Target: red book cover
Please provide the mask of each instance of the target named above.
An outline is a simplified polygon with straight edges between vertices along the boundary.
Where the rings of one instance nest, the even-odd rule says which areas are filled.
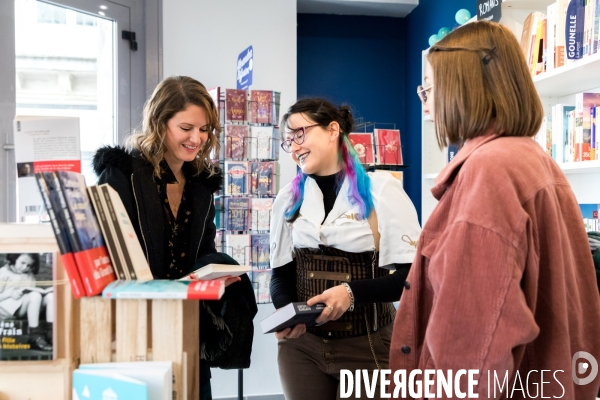
[[[375,135],[378,164],[399,165],[403,164],[401,145],[400,132],[399,130],[382,129],[375,129]]]
[[[220,279],[205,281],[194,281],[189,284],[187,292],[187,299],[208,300],[219,300],[223,294],[224,288],[224,280]]]
[[[54,183],[51,173],[35,173],[36,180],[45,206],[48,212],[53,230],[55,235],[64,268],[70,283],[72,293],[74,298],[79,298],[86,295],[73,255],[69,239],[67,224],[61,211],[60,204]],[[49,175],[48,183],[44,175]]]
[[[225,157],[231,159],[243,159],[247,158],[248,152],[248,142],[249,130],[247,125],[226,125],[225,130]]]
[[[251,111],[252,109],[251,122],[254,123],[270,123],[271,121],[272,106],[273,100],[273,91],[257,90],[251,90]]]
[[[246,90],[229,89],[225,89],[225,96],[226,120],[233,122],[242,122],[247,120],[247,111]]]
[[[60,186],[59,194],[61,198],[62,211],[67,221],[69,236],[75,260],[87,295],[91,296],[100,294],[106,285],[116,279],[104,241],[102,234],[88,197],[83,176],[77,173],[65,171],[59,171],[52,173]]]
[[[375,159],[374,149],[373,142],[373,133],[350,133],[348,137],[354,148],[357,154],[361,164],[373,164]]]

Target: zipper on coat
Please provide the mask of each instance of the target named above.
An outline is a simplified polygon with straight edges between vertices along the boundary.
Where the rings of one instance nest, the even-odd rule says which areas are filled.
[[[201,245],[205,230],[206,225],[206,221],[210,213],[210,209],[213,205],[214,199],[214,194],[211,195],[211,200],[209,205],[209,209],[207,211],[204,222],[200,240],[199,239],[199,243],[196,254],[196,260],[198,259],[198,255],[199,251]]]
[[[146,252],[146,257],[149,262],[149,255],[145,237],[144,232],[142,228],[138,202],[137,197],[135,192],[134,181],[134,176],[132,172],[131,177],[132,189],[134,197],[136,204],[136,209],[138,217],[138,222],[144,245]]]

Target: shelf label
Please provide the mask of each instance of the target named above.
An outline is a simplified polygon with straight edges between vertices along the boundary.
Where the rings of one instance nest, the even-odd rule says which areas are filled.
[[[241,52],[237,59],[237,75],[236,79],[237,83],[237,90],[246,89],[252,84],[253,70],[253,47],[249,46],[248,48]]]
[[[502,0],[477,0],[477,20],[488,20],[496,22],[500,22],[501,16],[502,16],[501,9]]]

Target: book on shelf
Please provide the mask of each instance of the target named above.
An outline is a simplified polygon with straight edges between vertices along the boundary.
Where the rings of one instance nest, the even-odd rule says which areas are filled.
[[[255,270],[265,270],[270,268],[270,242],[268,234],[261,234],[255,235],[254,233],[251,237],[251,267]]]
[[[242,122],[247,121],[247,94],[246,90],[240,89],[225,89],[225,104],[226,122]]]
[[[48,212],[51,224],[57,243],[63,265],[69,281],[72,294],[75,299],[85,296],[85,290],[76,264],[69,238],[68,227],[63,213],[61,208],[53,178],[51,173],[36,173],[35,176],[44,204]],[[48,181],[44,178],[44,174],[49,175]]]
[[[142,281],[152,280],[153,276],[134,228],[118,193],[108,184],[89,186],[88,190],[93,205],[100,222],[100,226],[106,242],[115,270],[119,279],[130,279]]]
[[[246,265],[250,264],[251,256],[251,242],[249,234],[236,234],[226,233],[226,253],[235,260],[241,265]]]
[[[400,131],[393,129],[375,129],[374,133],[375,137],[377,152],[377,164],[392,165],[399,165],[403,164]]]
[[[57,312],[56,304],[54,300],[56,273],[56,260],[57,254],[51,252],[39,253],[20,252],[16,248],[14,253],[0,253],[0,294],[11,294],[0,302],[0,361],[9,361],[52,360],[56,358],[56,347],[57,335],[54,317]]]
[[[92,370],[103,374],[116,373],[144,382],[147,386],[148,390],[148,400],[171,400],[173,396],[172,390],[174,377],[172,372],[173,366],[171,361],[139,361],[137,362],[120,362],[102,363],[80,364],[78,370]]]
[[[256,302],[259,304],[265,304],[271,302],[270,291],[270,283],[272,276],[272,269],[263,269],[259,270],[252,270],[252,279],[255,290]]]
[[[374,138],[373,133],[350,133],[348,137],[353,147],[356,152],[358,157],[361,164],[374,164],[375,160],[374,142]]]
[[[126,281],[118,280],[109,284],[102,292],[102,297],[109,299],[167,299],[200,300],[217,300],[221,298],[225,289],[225,283],[221,280],[202,281],[184,280],[154,280],[142,282],[133,280]]]
[[[141,380],[129,377],[124,374],[109,370],[89,369],[74,369],[72,376],[72,394],[73,400],[108,400],[125,399],[148,400],[148,387],[146,383]]]
[[[577,140],[575,152],[576,154],[576,160],[582,161],[595,160],[596,158],[596,137],[592,142],[592,124],[594,117],[596,107],[600,107],[600,93],[594,93],[585,92],[575,94],[575,110],[577,114],[580,114],[581,124],[576,127],[577,133],[576,131]]]
[[[585,20],[585,3],[581,0],[571,0],[567,8],[567,15],[564,36],[565,34],[566,50],[566,60],[569,61],[580,59],[584,56],[584,42]]]
[[[289,327],[292,327],[299,324],[306,324],[307,327],[315,326],[315,321],[325,308],[325,303],[318,303],[309,307],[305,302],[293,302],[277,310],[272,314],[264,319],[260,322],[263,333],[270,333],[277,332]]]
[[[271,159],[273,154],[272,148],[273,142],[273,136],[274,130],[273,126],[250,126],[250,140],[248,158],[253,159]]]
[[[227,276],[234,277],[239,276],[252,270],[249,265],[214,264],[208,264],[196,270],[180,279],[181,280],[201,280],[205,281],[223,278]]]
[[[225,197],[225,229],[229,231],[246,231],[250,229],[250,202],[249,198],[241,198],[233,197],[235,198]]]
[[[225,157],[229,159],[244,159],[248,157],[249,149],[249,130],[247,125],[237,125],[227,124],[225,127]]]
[[[17,221],[35,223],[46,220],[47,217],[41,207],[43,202],[33,173],[62,170],[81,172],[81,161],[79,119],[78,117],[16,116],[13,122],[16,168],[17,166]]]
[[[52,174],[55,181],[55,187],[61,187],[58,191],[60,204],[68,227],[69,237],[77,267],[87,295],[91,296],[100,294],[106,285],[116,279],[105,243],[99,226],[88,197],[85,182],[82,175],[74,172],[58,171]]]
[[[250,172],[248,162],[242,161],[225,161],[225,191],[226,195],[241,195],[248,194],[248,176]]]
[[[250,227],[252,231],[269,231],[273,204],[273,198],[251,198],[250,220],[251,224]]]
[[[250,93],[251,110],[250,123],[257,123],[268,124],[272,122],[273,91],[263,90],[251,90]]]

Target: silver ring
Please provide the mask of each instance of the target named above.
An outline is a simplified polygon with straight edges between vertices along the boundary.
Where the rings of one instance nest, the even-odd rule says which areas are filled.
[[[331,312],[333,312],[333,307],[331,306],[325,306],[330,309]]]

